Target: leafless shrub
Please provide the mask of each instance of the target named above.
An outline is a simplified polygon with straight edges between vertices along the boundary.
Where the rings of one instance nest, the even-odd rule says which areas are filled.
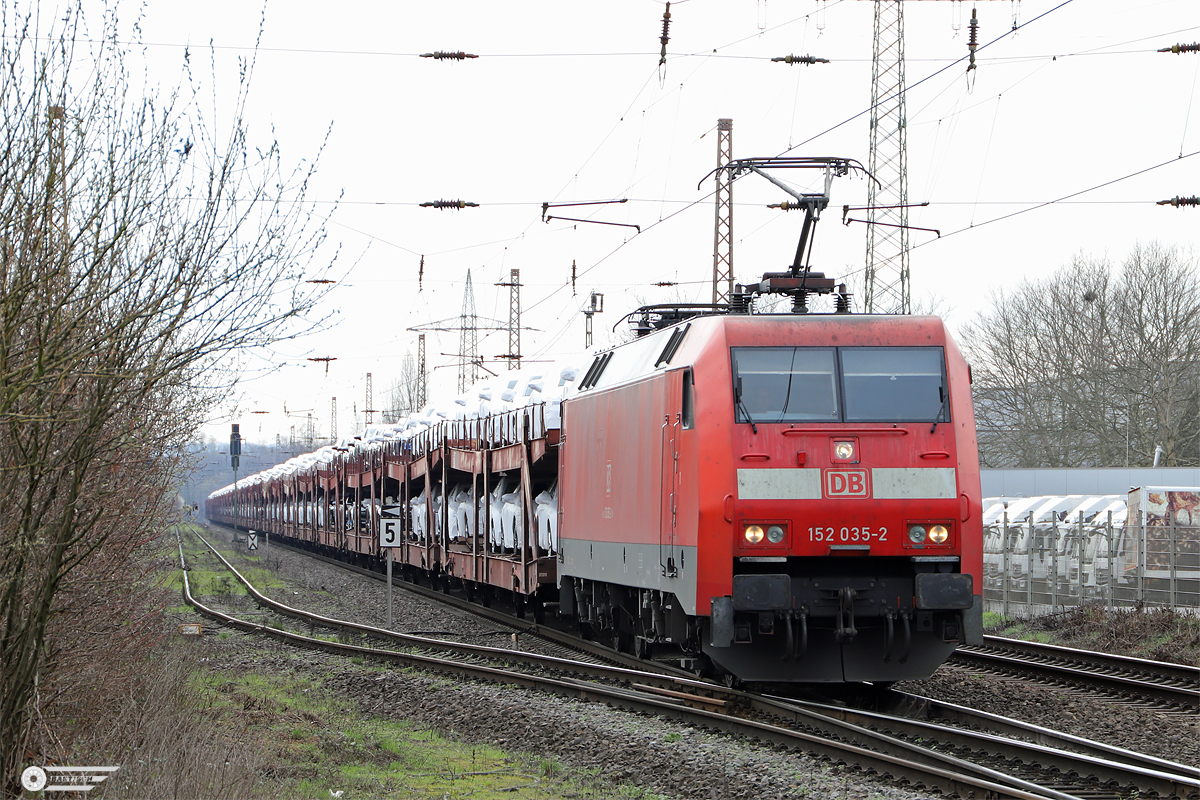
[[[51,719],[60,738],[61,752],[75,763],[120,765],[105,789],[106,798],[185,797],[245,797],[253,794],[261,752],[238,715],[219,712],[190,682],[199,661],[206,659],[211,650],[202,642],[182,644],[177,640],[160,642],[137,656],[120,661],[105,658],[103,668],[76,675],[71,700],[59,703]]]

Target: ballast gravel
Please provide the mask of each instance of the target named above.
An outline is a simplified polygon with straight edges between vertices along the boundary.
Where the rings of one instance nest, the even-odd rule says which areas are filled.
[[[468,742],[493,744],[511,752],[525,752],[551,759],[573,770],[594,771],[611,785],[632,785],[666,798],[808,798],[902,800],[942,796],[801,753],[788,752],[666,720],[619,711],[600,704],[552,697],[524,690],[404,671],[374,669],[330,656],[320,676],[327,690],[353,698],[363,713],[409,720]],[[1200,764],[1200,726],[1195,715],[1171,714],[953,668],[942,668],[930,681],[897,685],[898,689],[976,708],[1191,765]],[[381,583],[282,547],[271,547],[253,566],[266,566],[286,585],[265,592],[297,608],[382,627],[386,620],[385,588]],[[393,590],[393,629],[504,646],[506,635],[485,621],[443,608],[398,588]],[[258,668],[296,669],[296,659],[266,656],[254,659]],[[228,532],[213,530],[211,539],[230,543]]]
[[[326,687],[355,696],[362,711],[431,725],[458,738],[493,744],[505,750],[535,753],[578,771],[595,771],[612,784],[629,784],[668,798],[872,798],[905,800],[930,796],[876,781],[865,774],[805,755],[774,750],[674,722],[615,710],[601,704],[555,698],[521,689],[408,674],[368,677],[359,671],[345,671],[326,677]]]

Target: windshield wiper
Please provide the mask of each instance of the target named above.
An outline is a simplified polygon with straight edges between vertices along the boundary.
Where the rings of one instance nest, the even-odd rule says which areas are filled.
[[[752,425],[752,431],[756,436],[757,432],[756,424],[742,400],[742,378],[739,376],[736,381],[735,388],[735,401],[737,406],[740,407],[747,420]]]
[[[943,386],[939,386],[939,394],[941,398],[941,403],[930,430],[930,434],[934,433],[942,415],[946,408],[948,401],[948,393]]]

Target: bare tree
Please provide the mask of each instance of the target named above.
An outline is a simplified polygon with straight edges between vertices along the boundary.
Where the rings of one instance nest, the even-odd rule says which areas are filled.
[[[1156,447],[1163,447],[1163,465],[1199,464],[1197,448],[1200,441],[1200,286],[1195,258],[1181,256],[1177,250],[1153,244],[1137,248],[1124,263],[1121,283],[1114,295],[1113,311],[1116,326],[1121,333],[1116,362],[1121,367],[1120,402],[1124,403],[1128,446],[1133,463],[1152,464]]]
[[[393,423],[420,410],[417,406],[420,396],[420,377],[414,356],[410,352],[406,352],[401,362],[400,373],[391,386],[388,392],[387,407],[383,413],[384,422]]]
[[[197,115],[203,105],[193,90],[160,95],[133,86],[115,10],[107,7],[98,33],[86,31],[80,5],[71,7],[53,35],[37,30],[36,20],[5,6],[0,12],[0,83],[0,498],[0,768],[6,794],[20,793],[14,779],[27,752],[48,757],[56,746],[52,732],[37,731],[34,712],[53,700],[52,687],[85,636],[69,626],[104,596],[97,585],[123,581],[139,569],[131,559],[163,530],[177,486],[178,460],[212,402],[229,387],[222,365],[232,353],[300,331],[313,299],[300,274],[324,240],[304,198],[312,168],[286,171],[275,144],[253,149],[243,118],[253,61],[244,62],[231,125],[222,132]]]
[[[1053,275],[991,296],[991,309],[963,330],[964,345],[973,363],[981,459],[990,466],[1036,467],[1109,466],[1150,463],[1157,443],[1168,449],[1166,464],[1197,464],[1197,372],[1200,338],[1195,322],[1200,310],[1200,287],[1193,275],[1195,264],[1171,249],[1151,245],[1137,248],[1117,271],[1106,261],[1079,257]]]

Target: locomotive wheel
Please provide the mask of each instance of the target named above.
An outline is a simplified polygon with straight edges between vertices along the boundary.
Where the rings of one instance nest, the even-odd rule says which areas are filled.
[[[649,642],[643,637],[638,636],[634,638],[634,655],[639,659],[645,660],[649,658],[650,652]]]

